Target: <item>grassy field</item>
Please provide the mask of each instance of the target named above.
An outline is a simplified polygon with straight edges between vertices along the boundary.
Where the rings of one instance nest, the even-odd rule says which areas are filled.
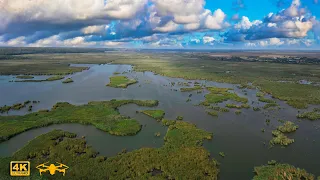
[[[69,63],[78,64],[104,64],[109,63],[112,61],[106,57],[104,53],[94,53],[60,54],[32,54],[16,55],[15,58],[20,56],[27,59],[8,59],[0,60],[0,75],[18,75],[22,74],[27,75],[64,75],[71,74],[82,71],[88,69],[87,67],[71,67]]]
[[[122,105],[132,103],[136,104],[140,106],[145,106],[152,107],[158,105],[158,101],[122,100],[111,100],[113,101],[97,102],[91,102],[85,105],[78,106],[72,105],[68,103],[58,103],[53,107],[51,111],[41,111],[33,113],[28,114],[23,116],[0,116],[0,142],[7,140],[17,134],[21,133],[30,129],[40,127],[47,126],[52,124],[71,123],[89,124],[93,125],[97,128],[107,132],[114,135],[124,136],[125,135],[133,135],[140,131],[141,126],[136,120],[125,117],[119,114],[119,112],[115,109]]]
[[[147,115],[159,121],[163,119],[165,114],[166,113],[162,110],[145,110],[140,112],[142,112],[142,113]]]
[[[59,162],[66,164],[70,167],[67,171],[65,176],[57,172],[56,176],[52,176],[48,173],[43,173],[43,178],[58,179],[89,179],[115,179],[204,179],[217,180],[219,171],[217,162],[209,157],[209,152],[202,147],[203,140],[212,138],[212,134],[199,129],[194,125],[180,121],[172,121],[164,138],[165,142],[164,146],[158,149],[150,148],[144,148],[125,153],[125,152],[113,157],[108,157],[98,156],[97,152],[87,145],[84,139],[76,139],[74,134],[57,130],[42,135],[31,141],[24,147],[15,153],[12,157],[4,158],[0,158],[0,176],[6,179],[10,179],[8,165],[11,160],[20,159],[30,160],[32,165],[31,172],[31,179],[39,179],[39,172],[34,166],[48,161],[52,163]]]
[[[133,79],[129,79],[128,77],[124,76],[113,76],[111,77],[110,78],[110,83],[106,85],[108,86],[116,88],[126,88],[130,85],[137,83],[139,82]]]
[[[320,82],[320,66],[315,64],[283,64],[268,62],[253,62],[221,61],[219,57],[213,57],[209,59],[205,58],[201,59],[201,53],[195,53],[191,56],[189,53],[173,54],[168,53],[144,54],[136,54],[136,56],[132,58],[124,58],[119,57],[113,63],[130,64],[134,65],[134,69],[137,71],[151,71],[165,76],[174,77],[178,77],[188,79],[199,79],[238,84],[246,84],[250,82],[255,86],[257,86],[264,92],[270,93],[276,98],[286,101],[290,105],[297,108],[306,108],[308,104],[320,104],[320,88],[312,85],[303,85],[296,82],[300,80],[307,80],[315,83]],[[287,81],[291,83],[279,82],[281,81]],[[121,55],[124,57],[128,55]],[[116,56],[114,53],[112,56]]]

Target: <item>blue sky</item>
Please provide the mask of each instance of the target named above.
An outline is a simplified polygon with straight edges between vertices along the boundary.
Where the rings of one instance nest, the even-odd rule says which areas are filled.
[[[316,0],[195,0],[65,0],[46,0],[1,0],[0,5],[0,46],[52,47],[104,47],[143,48],[195,48],[218,49],[255,49],[276,48],[295,49],[299,48],[320,49],[320,2]]]

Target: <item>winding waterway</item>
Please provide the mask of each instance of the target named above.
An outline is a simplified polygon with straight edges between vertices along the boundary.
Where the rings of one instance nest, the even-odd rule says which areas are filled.
[[[221,162],[219,179],[251,179],[253,175],[253,167],[265,164],[272,159],[306,169],[307,171],[316,175],[320,175],[319,161],[320,157],[320,121],[297,120],[296,115],[299,111],[290,107],[283,102],[276,100],[281,106],[281,110],[264,110],[256,112],[251,109],[243,109],[241,115],[236,115],[232,109],[229,113],[220,113],[218,117],[213,117],[207,114],[204,107],[196,105],[203,101],[206,91],[199,94],[195,92],[180,92],[178,82],[195,82],[176,78],[165,77],[148,72],[132,72],[131,65],[75,65],[79,66],[90,66],[89,70],[67,76],[73,79],[75,83],[63,84],[59,81],[35,83],[17,83],[8,81],[15,80],[13,76],[0,76],[0,106],[18,103],[28,100],[36,100],[41,102],[32,106],[34,112],[43,109],[49,109],[58,102],[68,102],[78,105],[87,103],[91,101],[102,101],[114,99],[138,99],[145,100],[152,99],[161,101],[159,106],[151,109],[163,109],[166,113],[165,119],[175,119],[178,115],[183,116],[184,120],[195,124],[200,128],[214,133],[213,140],[204,142],[204,147],[211,152],[211,156]],[[135,111],[149,108],[132,105],[127,105],[119,108],[120,113],[137,119],[143,126],[141,131],[135,136],[120,137],[110,135],[93,127],[76,124],[63,124],[35,129],[22,133],[0,144],[0,156],[9,156],[37,136],[55,129],[60,129],[76,133],[78,137],[85,136],[88,144],[105,156],[114,156],[123,149],[130,151],[144,147],[160,147],[164,144],[163,139],[167,128],[154,120],[142,114],[136,114]],[[300,127],[295,133],[289,134],[289,137],[294,138],[295,142],[286,148],[276,146],[270,149],[268,143],[272,136],[271,132],[279,125],[278,119],[294,121]],[[105,86],[109,83],[109,78],[115,72],[125,72],[128,77],[138,79],[139,83],[130,86],[126,89],[118,89]],[[238,95],[248,97],[250,105],[262,107],[264,103],[257,104],[256,90],[249,90],[245,92],[232,84],[198,81],[208,86],[212,86],[233,88]],[[17,111],[10,111],[8,115],[22,115],[28,113],[27,108]],[[160,138],[154,136],[155,131],[162,133]],[[218,152],[224,152],[227,157],[221,158]],[[270,118],[271,124],[267,126],[265,120]],[[185,102],[189,97],[192,93],[191,102]],[[171,82],[176,82],[176,86],[170,87]],[[218,104],[222,107],[228,102]],[[260,131],[264,128],[265,132]]]

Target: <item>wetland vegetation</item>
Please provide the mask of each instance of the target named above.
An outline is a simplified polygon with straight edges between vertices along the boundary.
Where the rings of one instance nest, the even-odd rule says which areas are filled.
[[[64,84],[75,82],[70,78],[68,78],[61,83],[66,83]]]
[[[42,127],[54,124],[71,123],[90,124],[101,130],[102,130],[114,135],[124,136],[127,135],[133,135],[140,131],[141,126],[136,120],[120,115],[116,108],[126,104],[133,103],[142,106],[152,107],[158,105],[158,101],[154,101],[126,100],[110,100],[112,101],[96,102],[89,102],[88,104],[77,106],[64,102],[55,104],[52,109],[48,112],[42,111],[32,113],[22,116],[0,116],[0,142],[7,140],[15,135],[23,132],[33,128]]]
[[[306,170],[294,167],[294,166],[287,164],[279,164],[274,161],[268,165],[266,165],[255,167],[254,170],[255,174],[256,172],[256,176],[254,176],[253,180],[265,180],[269,179],[280,180],[307,180],[315,180],[315,179],[314,175],[308,173]]]
[[[254,61],[233,61],[239,57],[228,59],[212,57],[198,53],[178,53],[169,55],[165,53],[116,53],[86,54],[56,54],[55,56],[43,54],[15,55],[14,61],[6,58],[0,62],[0,74],[51,75],[65,75],[90,69],[86,67],[72,67],[70,63],[93,63],[104,64],[109,63],[134,65],[134,70],[143,72],[150,71],[160,75],[174,77],[240,84],[239,89],[247,89],[238,94],[238,89],[211,87],[205,88],[206,82],[195,82],[194,87],[180,88],[181,92],[196,91],[201,94],[206,88],[210,93],[205,95],[205,101],[201,103],[218,115],[219,112],[228,112],[232,109],[210,106],[214,103],[221,103],[227,101],[236,101],[239,105],[228,102],[229,107],[238,109],[249,108],[247,96],[257,89],[262,90],[256,94],[260,102],[268,103],[261,107],[267,109],[280,106],[268,96],[279,99],[296,108],[305,108],[312,104],[320,104],[320,89],[312,84],[306,85],[295,83],[303,79],[314,82],[320,82],[320,67],[312,65],[281,64],[270,61],[266,62]],[[38,137],[11,157],[5,158],[0,158],[0,173],[7,175],[8,169],[7,165],[11,159],[27,159],[34,163],[43,163],[43,159],[53,162],[59,160],[73,167],[67,174],[73,175],[64,179],[84,179],[89,176],[98,179],[102,177],[106,179],[199,179],[199,177],[206,179],[217,179],[218,169],[218,163],[211,159],[209,152],[202,145],[204,139],[212,139],[212,134],[199,129],[194,125],[187,122],[163,119],[165,111],[159,110],[145,110],[149,113],[143,113],[160,121],[164,126],[168,126],[168,132],[164,134],[165,144],[160,148],[144,148],[128,152],[123,152],[113,157],[98,156],[97,152],[87,145],[84,139],[76,139],[74,134],[61,131],[54,131]],[[117,108],[124,104],[133,103],[144,106],[151,107],[158,105],[157,101],[112,100],[104,102],[90,102],[84,105],[77,106],[66,103],[58,103],[50,110],[45,110],[21,116],[0,116],[0,141],[4,141],[19,133],[35,128],[60,123],[73,123],[90,124],[113,135],[135,135],[142,127],[136,120],[120,115]],[[286,176],[290,179],[311,179],[311,175],[302,170],[289,165],[273,163],[267,166],[255,167],[256,179],[280,179]],[[286,122],[271,133],[275,137],[270,141],[271,145],[279,144],[285,146],[295,142],[284,134],[294,131],[299,127],[290,122]],[[319,118],[319,111],[301,113],[296,117],[315,120]],[[131,80],[124,76],[112,82],[110,77],[110,82],[115,86],[127,87],[122,84]],[[180,83],[172,82],[171,86],[192,86],[192,83]],[[155,131],[156,138],[161,133],[153,130],[151,137]],[[19,103],[16,108],[23,106],[28,107],[23,103]],[[6,112],[9,107],[5,106],[0,108]],[[260,107],[253,107],[253,111],[259,111]],[[32,173],[35,178],[39,178],[37,173]],[[241,114],[241,110],[236,110],[235,114]],[[228,150],[228,156],[233,156]],[[55,178],[65,178],[59,175]],[[120,75],[116,71],[113,75]],[[28,61],[20,59],[25,57]],[[265,123],[270,125],[270,120]],[[125,70],[122,74],[128,73]],[[92,172],[93,167],[96,171]]]
[[[38,80],[32,80],[34,79],[30,80],[28,79],[26,80],[17,80],[14,82],[40,82],[51,81],[55,81],[64,79],[64,76],[56,75],[57,76],[53,76],[46,79]]]
[[[210,93],[205,95],[205,103],[221,103],[228,100],[232,100],[238,102],[247,103],[248,101],[248,99],[247,98],[238,96],[236,93],[232,93],[228,91],[233,89],[225,88],[211,87],[207,87]]]
[[[278,144],[284,146],[288,146],[290,144],[294,143],[294,139],[292,139],[288,138],[288,137],[278,130],[274,130],[273,132],[272,130],[272,135],[274,136],[270,141],[270,145],[274,145]]]
[[[200,90],[203,88],[200,86],[193,86],[195,87],[184,88],[180,88],[180,91],[183,92],[188,92]]]
[[[144,148],[130,152],[119,153],[119,155],[112,157],[99,156],[97,152],[87,145],[85,139],[77,139],[75,134],[70,133],[59,130],[55,130],[37,137],[17,152],[11,157],[0,158],[0,171],[1,177],[9,178],[8,169],[8,164],[11,160],[18,159],[30,160],[32,164],[40,164],[44,161],[55,162],[62,162],[71,167],[65,177],[60,174],[53,176],[47,174],[43,174],[44,178],[57,179],[84,179],[88,177],[95,179],[163,179],[169,178],[172,179],[196,179],[200,177],[204,179],[212,179],[217,180],[219,171],[218,164],[214,159],[209,158],[209,152],[202,147],[203,140],[212,138],[212,134],[202,130],[198,129],[195,125],[181,121],[177,121],[169,127],[164,139],[165,143],[163,147],[157,149],[153,148]],[[31,168],[32,179],[36,179],[40,177],[37,169]]]
[[[294,123],[290,121],[286,121],[283,125],[277,127],[279,128],[277,128],[280,132],[285,133],[289,133],[293,132],[297,130],[299,126],[295,125]]]
[[[11,110],[16,110],[16,111],[26,107],[27,105],[31,103],[31,101],[29,100],[28,100],[23,103],[18,103],[14,104],[11,106],[5,105],[1,107],[0,108],[0,113],[7,113]],[[38,101],[32,101],[32,103],[38,103]],[[30,105],[29,108],[30,110]]]
[[[314,108],[313,111],[309,112],[305,112],[297,115],[297,118],[300,118],[312,120],[319,120],[320,118],[320,110],[316,108]]]
[[[142,113],[147,115],[157,120],[157,121],[161,121],[164,117],[165,116],[165,112],[162,110],[145,110],[140,112],[142,112]]]
[[[124,76],[114,76],[110,77],[110,83],[106,85],[108,86],[116,88],[126,88],[130,85],[137,83],[139,82],[134,79],[129,79],[128,77]]]

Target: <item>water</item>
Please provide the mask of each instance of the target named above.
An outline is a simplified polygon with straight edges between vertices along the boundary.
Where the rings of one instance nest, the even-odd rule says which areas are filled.
[[[256,112],[251,109],[243,109],[241,115],[235,115],[234,110],[227,113],[220,113],[218,118],[207,115],[205,107],[199,106],[194,106],[204,100],[204,96],[207,92],[199,94],[195,93],[174,91],[180,88],[177,82],[194,82],[176,78],[165,77],[148,72],[130,72],[133,68],[129,65],[76,65],[80,66],[91,66],[88,70],[65,77],[72,77],[74,83],[62,85],[61,81],[34,83],[16,83],[8,81],[14,80],[14,76],[0,76],[0,106],[23,102],[27,100],[40,100],[39,104],[34,105],[33,111],[44,109],[49,109],[58,102],[65,101],[78,105],[87,103],[91,101],[101,101],[115,99],[140,99],[144,100],[151,99],[160,100],[159,106],[155,108],[140,107],[135,105],[127,105],[120,108],[120,113],[137,119],[143,126],[142,131],[135,136],[121,137],[113,136],[99,130],[92,126],[73,124],[54,125],[28,131],[14,137],[7,141],[0,144],[0,156],[9,156],[35,137],[55,129],[61,129],[72,132],[77,133],[79,137],[85,136],[89,144],[103,155],[113,156],[125,148],[129,151],[143,147],[161,147],[164,139],[154,137],[154,132],[160,132],[162,138],[167,128],[154,120],[142,114],[136,114],[135,110],[150,109],[162,109],[166,111],[165,119],[174,119],[179,115],[184,117],[184,121],[196,124],[200,128],[214,133],[213,141],[205,141],[204,146],[211,152],[211,156],[220,162],[220,179],[250,179],[254,176],[253,167],[265,164],[270,160],[274,159],[280,162],[292,164],[316,175],[320,175],[319,161],[320,135],[320,122],[304,120],[300,121],[296,118],[297,110],[276,99],[281,106],[280,110],[268,111],[264,110]],[[278,119],[289,120],[299,125],[299,129],[288,136],[295,139],[295,143],[286,148],[276,147],[269,149],[268,143],[272,136],[271,132],[279,125]],[[138,78],[139,83],[130,86],[126,89],[118,89],[105,86],[109,83],[109,78],[115,72],[125,72],[129,72],[124,75],[133,78]],[[264,103],[258,102],[255,95],[258,90],[246,90],[247,96],[244,91],[231,84],[201,81],[196,81],[211,86],[231,88],[240,96],[247,97],[250,105],[262,107]],[[26,108],[19,111],[10,111],[8,115],[21,115],[28,113]],[[267,127],[265,119],[271,119],[271,124]],[[226,154],[225,158],[218,156],[219,151]],[[190,102],[186,102],[189,94],[193,94]],[[169,86],[172,81],[177,83],[174,87]],[[230,102],[225,102],[218,105],[222,106]],[[260,132],[263,127],[266,131],[264,133]]]

